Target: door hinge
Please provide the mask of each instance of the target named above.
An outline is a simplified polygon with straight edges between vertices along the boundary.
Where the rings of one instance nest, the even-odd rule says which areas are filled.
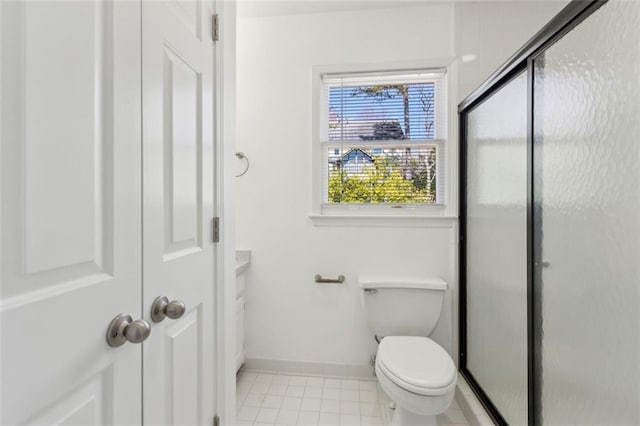
[[[215,415],[217,416],[214,416],[213,421],[213,426],[220,426],[220,420],[219,416]]]
[[[216,243],[220,241],[219,217],[214,217],[212,220],[212,241]]]
[[[219,39],[219,25],[218,14],[214,14],[213,16],[212,14],[212,40],[216,43]]]

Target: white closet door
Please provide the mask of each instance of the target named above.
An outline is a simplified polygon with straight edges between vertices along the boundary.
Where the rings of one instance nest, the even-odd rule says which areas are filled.
[[[186,311],[179,319],[168,318],[154,323],[152,335],[144,344],[144,422],[148,425],[211,425],[213,414],[213,328],[214,250],[212,241],[214,140],[213,125],[214,110],[213,77],[214,45],[211,35],[212,3],[200,1],[143,1],[143,147],[144,159],[143,168],[144,316],[152,322],[151,308],[155,298],[162,296],[185,303]]]
[[[1,257],[1,407],[0,424],[85,424],[139,424],[141,419],[141,345],[128,343],[116,348],[108,347],[105,337],[107,326],[115,315],[125,313],[139,319],[141,303],[141,269],[140,28],[140,5],[129,2],[94,1],[80,2],[25,2],[0,2],[1,116]]]

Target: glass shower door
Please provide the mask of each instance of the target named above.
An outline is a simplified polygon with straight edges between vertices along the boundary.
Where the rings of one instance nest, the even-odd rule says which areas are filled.
[[[466,153],[467,163],[466,260],[466,347],[466,368],[488,396],[507,422],[514,425],[526,424],[528,398],[527,365],[527,74],[523,71],[468,113]]]
[[[536,267],[535,271],[539,334],[536,342],[540,385],[541,420],[545,425],[640,424],[640,17],[640,1],[611,0],[549,48],[534,61],[534,174]]]

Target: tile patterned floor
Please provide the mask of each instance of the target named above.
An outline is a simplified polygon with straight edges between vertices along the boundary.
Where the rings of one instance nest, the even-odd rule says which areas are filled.
[[[329,378],[267,374],[241,371],[237,377],[237,426],[381,426],[386,426],[393,412],[389,408],[389,400],[375,380],[352,380]],[[438,425],[469,425],[461,411],[454,401],[452,407],[445,413],[438,417]]]

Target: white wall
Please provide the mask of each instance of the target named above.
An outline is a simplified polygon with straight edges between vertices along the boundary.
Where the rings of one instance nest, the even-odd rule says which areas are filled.
[[[314,227],[308,216],[311,208],[311,70],[314,65],[393,62],[445,58],[463,54],[476,54],[476,61],[463,64],[457,98],[462,99],[519,46],[512,46],[514,38],[524,43],[557,9],[538,2],[534,4],[519,3],[517,8],[480,4],[436,4],[419,7],[244,18],[238,21],[238,150],[245,152],[252,162],[249,172],[237,180],[237,247],[252,249],[252,264],[248,273],[246,331],[247,357],[325,363],[366,364],[377,348],[360,307],[356,276],[364,272],[415,274],[440,276],[450,284],[441,319],[432,337],[455,356],[457,352],[455,310],[457,252],[455,220],[444,226],[409,228],[347,227],[334,228]],[[344,286],[319,286],[312,281],[316,272],[328,276],[345,275],[347,280]],[[492,37],[486,36],[486,28],[503,28],[510,33]],[[505,25],[506,14],[519,21],[529,18],[526,25]],[[491,11],[492,7],[504,12],[498,19]],[[547,13],[537,13],[543,7]]]
[[[494,71],[522,46],[571,0],[549,0],[547,1],[480,1],[455,3],[455,49],[458,57],[469,56],[475,56],[474,60],[460,62],[458,94],[460,102],[485,80]]]

